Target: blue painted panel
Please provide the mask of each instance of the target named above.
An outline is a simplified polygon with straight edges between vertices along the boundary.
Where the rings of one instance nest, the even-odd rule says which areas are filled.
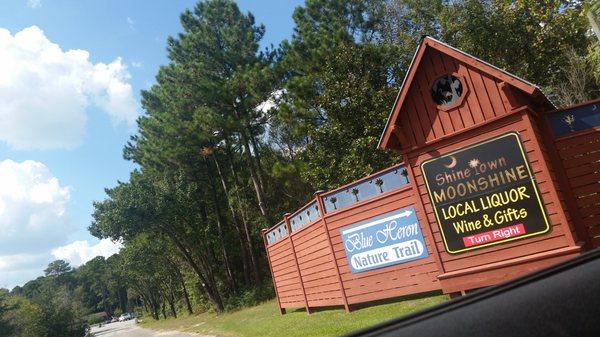
[[[287,229],[284,222],[282,222],[272,229],[266,234],[267,244],[270,245],[275,243],[286,237],[288,234]]]
[[[306,225],[316,220],[320,217],[320,212],[318,206],[316,202],[312,202],[312,203],[308,205],[291,218],[289,219],[292,232],[294,232],[302,228]]]
[[[600,126],[600,103],[593,103],[557,112],[548,116],[548,119],[555,137],[559,137],[573,132],[585,130],[593,127]]]
[[[414,207],[407,207],[378,216],[340,229],[342,240],[345,249],[346,257],[352,273],[356,273],[398,264],[428,257],[428,253]]]
[[[393,170],[387,171],[375,176],[370,179],[350,186],[345,189],[327,195],[323,197],[325,212],[328,213],[350,206],[361,201],[369,199],[383,193],[398,189],[409,183],[404,166],[402,166]]]

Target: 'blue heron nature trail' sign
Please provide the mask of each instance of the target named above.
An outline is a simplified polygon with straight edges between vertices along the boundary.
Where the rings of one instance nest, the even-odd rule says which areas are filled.
[[[341,229],[341,235],[351,272],[356,273],[411,261],[427,257],[428,253],[416,215],[414,207],[407,207],[365,220]]]

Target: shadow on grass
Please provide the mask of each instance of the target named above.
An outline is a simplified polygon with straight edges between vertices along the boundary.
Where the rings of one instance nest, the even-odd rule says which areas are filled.
[[[353,312],[372,307],[380,305],[397,303],[410,300],[414,300],[436,296],[443,295],[442,290],[428,292],[408,295],[379,300],[356,304],[351,305],[351,312]],[[343,310],[343,306],[335,306],[311,307],[311,313],[321,312],[335,310]],[[288,313],[306,313],[306,308],[289,308],[285,310]]]
[[[351,311],[356,311],[370,307],[386,304],[398,303],[403,301],[414,300],[436,296],[443,295],[442,290],[438,290],[434,291],[408,295],[386,299],[379,300],[368,302],[351,305]]]

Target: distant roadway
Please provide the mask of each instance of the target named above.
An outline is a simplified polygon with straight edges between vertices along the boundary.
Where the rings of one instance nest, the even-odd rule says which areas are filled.
[[[111,323],[104,325],[100,328],[96,327],[92,327],[92,336],[97,337],[162,337],[215,337],[213,336],[202,336],[197,334],[174,331],[156,331],[140,328],[136,325],[134,320],[130,320],[128,321]]]

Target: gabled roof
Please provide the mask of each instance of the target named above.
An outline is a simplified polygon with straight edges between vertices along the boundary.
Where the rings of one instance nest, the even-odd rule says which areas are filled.
[[[405,99],[409,91],[411,83],[419,67],[420,63],[427,48],[432,48],[444,54],[454,58],[464,63],[479,69],[503,81],[533,97],[539,102],[550,109],[556,109],[552,103],[543,93],[539,87],[519,77],[449,45],[426,35],[417,48],[390,113],[384,129],[378,144],[378,148],[383,148],[387,143],[391,134],[388,130],[392,125],[392,121],[396,121],[398,117]]]

